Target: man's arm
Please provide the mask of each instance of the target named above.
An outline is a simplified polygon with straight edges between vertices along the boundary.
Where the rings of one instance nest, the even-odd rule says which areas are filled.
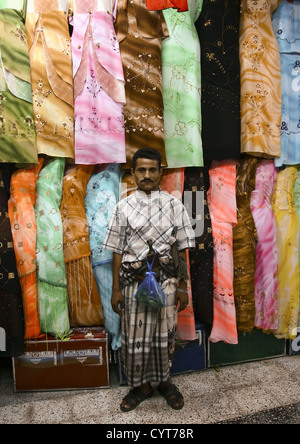
[[[123,296],[120,290],[120,270],[122,262],[122,255],[115,253],[114,252],[113,259],[113,289],[111,302],[113,310],[115,312],[121,316],[121,311],[124,306],[123,303]]]

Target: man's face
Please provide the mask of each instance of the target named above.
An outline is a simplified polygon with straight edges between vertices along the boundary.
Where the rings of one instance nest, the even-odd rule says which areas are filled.
[[[132,174],[134,177],[139,190],[149,194],[154,191],[158,189],[160,183],[163,170],[159,169],[159,165],[157,160],[145,159],[137,159],[137,164],[135,170],[131,170]]]

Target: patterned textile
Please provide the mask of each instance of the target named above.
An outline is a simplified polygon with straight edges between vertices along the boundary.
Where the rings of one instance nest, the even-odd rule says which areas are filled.
[[[240,104],[240,69],[239,46],[240,0],[204,0],[201,14],[196,23],[196,28],[198,32],[201,48],[201,79],[202,93],[201,97],[202,111],[202,133],[203,155],[206,160],[213,160],[236,159],[241,157],[241,146],[240,137],[241,127]]]
[[[66,267],[71,326],[92,326],[103,325],[102,309],[101,302],[91,264],[91,253],[89,241],[89,228],[86,215],[84,199],[86,194],[86,188],[95,167],[82,165],[80,166],[71,166],[66,170],[63,182],[63,196],[60,209],[63,225],[64,256]]]
[[[68,0],[27,0],[26,30],[28,39],[28,46],[30,58],[34,111],[38,153],[54,157],[62,157],[74,159],[74,108],[71,45],[67,18]]]
[[[89,233],[91,253],[91,261],[93,270],[101,300],[103,309],[104,325],[110,334],[111,346],[114,351],[121,347],[121,330],[120,317],[113,311],[111,303],[113,281],[112,274],[112,268],[113,252],[103,249],[103,243],[113,211],[119,199],[119,193],[121,173],[121,165],[110,164],[100,172],[93,174],[87,186],[85,201],[86,214],[89,225]]]
[[[299,31],[300,27],[300,5],[298,1],[290,2],[286,0],[282,0],[273,17],[273,27],[279,45],[281,68],[282,109],[281,140],[281,157],[275,160],[275,166],[280,167],[283,165],[292,165],[300,163],[299,145],[300,143],[300,35]]]
[[[188,1],[186,0],[146,0],[146,4],[148,9],[151,10],[163,10],[169,8],[176,8],[180,12],[188,11]]]
[[[75,160],[77,164],[122,163],[126,162],[123,106],[126,102],[124,72],[119,47],[114,28],[115,15],[116,11],[115,3],[109,0],[94,1],[92,5],[91,1],[74,0],[74,10],[72,44],[73,66],[75,97]]]
[[[210,188],[208,194],[208,202],[213,230],[214,252],[214,316],[212,332],[209,338],[211,342],[223,341],[230,344],[238,344],[238,339],[233,285],[234,275],[233,250],[233,227],[237,224],[236,187],[236,161],[213,161],[209,171],[210,179]]]
[[[194,233],[191,227],[189,218],[185,209],[181,201],[160,190],[152,193],[149,197],[144,193],[138,190],[134,194],[118,203],[114,211],[104,243],[104,247],[119,254],[123,254],[123,264],[130,263],[136,263],[137,265],[146,258],[149,253],[148,240],[153,241],[153,249],[157,251],[160,257],[160,261],[167,264],[172,261],[171,254],[171,245],[176,241],[180,250],[194,247]]]
[[[2,0],[0,6],[0,143],[1,147],[0,152],[0,162],[7,162],[19,164],[38,164],[35,129],[33,112],[30,67],[27,45],[27,38],[25,28],[25,0]]]
[[[296,174],[296,176],[294,186],[294,193],[295,205],[299,221],[300,223],[300,174],[299,167]],[[300,327],[300,302],[299,304],[299,310],[298,323],[298,327]],[[300,264],[300,243],[299,245],[299,266]],[[300,241],[300,237],[299,235],[299,239]]]
[[[202,141],[201,133],[202,129],[201,106],[201,55],[198,35],[194,23],[201,13],[203,0],[189,0],[189,12],[178,12],[173,9],[168,9],[163,12],[170,36],[162,41],[162,60],[164,115],[164,125],[166,156],[169,168],[180,168],[188,166],[203,166]]]
[[[203,230],[197,230],[196,237],[196,248],[189,250],[191,281],[192,285],[193,305],[196,319],[204,324],[211,329],[213,322],[213,258],[214,254],[213,247],[213,240],[211,220],[207,200],[207,192],[209,188],[209,179],[208,168],[204,168],[186,168],[185,173],[184,191],[187,192],[188,201],[185,200],[185,206],[189,209],[189,213],[198,226],[202,224]],[[191,204],[192,208],[188,208]]]
[[[128,286],[123,290],[125,309],[122,316],[122,345],[121,352],[122,368],[127,377],[129,386],[134,387],[138,387],[148,382],[153,383],[158,383],[167,381],[170,375],[170,369],[175,349],[175,337],[177,321],[177,309],[175,305],[175,298],[177,283],[175,279],[165,280],[161,285],[167,297],[167,307],[163,308],[158,311],[154,311],[149,307],[138,303],[136,299],[133,297],[137,290],[138,286],[137,282]]]
[[[8,204],[8,212],[10,220],[16,258],[17,269],[20,282],[23,300],[25,323],[25,339],[35,339],[41,335],[38,313],[36,266],[36,239],[37,231],[35,211],[34,209],[36,198],[36,185],[44,160],[39,158],[39,163],[35,168],[28,170],[20,170],[13,173],[11,181],[11,195]]]
[[[238,330],[242,332],[249,332],[253,331],[255,323],[255,281],[257,232],[250,207],[251,194],[255,187],[255,178],[258,159],[253,157],[246,157],[237,161],[236,202],[237,200],[237,217],[238,223],[233,229],[233,244],[234,266],[234,297],[236,309],[237,323]]]
[[[252,192],[250,205],[256,228],[258,241],[256,250],[255,289],[255,326],[266,331],[275,331],[278,327],[278,276],[277,278],[278,265],[277,232],[276,223],[272,208],[271,201],[277,179],[278,173],[273,160],[262,159],[256,171],[256,183],[255,190]]]
[[[272,206],[275,217],[277,230],[278,266],[279,302],[278,328],[275,333],[277,338],[294,339],[297,335],[297,327],[299,312],[299,222],[294,199],[294,184],[297,171],[297,167],[293,166],[289,166],[279,172],[274,193],[272,197]]]
[[[37,256],[38,300],[40,325],[42,332],[53,335],[59,338],[64,336],[69,333],[70,328],[68,306],[67,287],[66,272],[63,249],[63,230],[60,209],[60,205],[62,197],[62,185],[65,167],[65,159],[52,159],[45,165],[40,174],[37,183],[37,198],[35,206],[37,227]]]
[[[127,162],[123,168],[130,169],[132,157],[137,150],[145,146],[150,146],[161,153],[163,166],[167,165],[165,152],[163,112],[162,80],[161,45],[162,38],[167,37],[168,33],[162,11],[148,11],[144,0],[118,0],[118,12],[115,26],[120,48],[126,85],[125,89],[127,102],[124,108],[126,139],[126,150]]]
[[[272,25],[272,16],[282,0],[256,0],[242,0],[242,9],[240,39],[241,83],[241,95],[242,141],[241,152],[268,158],[280,156],[281,150],[280,130],[281,126],[281,85],[280,58],[278,46]]]

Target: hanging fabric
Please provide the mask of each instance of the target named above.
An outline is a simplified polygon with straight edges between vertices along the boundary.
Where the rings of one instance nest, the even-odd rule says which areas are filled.
[[[165,151],[163,111],[161,45],[162,39],[168,36],[167,28],[161,11],[149,11],[146,7],[145,0],[119,0],[117,18],[115,26],[120,48],[126,85],[125,90],[127,103],[124,108],[126,139],[126,149],[127,163],[123,165],[123,169],[130,169],[133,156],[136,151],[142,147],[149,146],[159,151],[162,156],[162,165],[167,166]]]
[[[281,128],[281,154],[280,158],[275,159],[275,165],[280,168],[283,165],[292,165],[300,163],[299,145],[300,141],[300,37],[299,33],[300,23],[300,5],[297,1],[293,3],[286,0],[282,0],[273,17],[273,28],[278,42],[280,54],[281,72],[282,105]]]
[[[298,217],[299,223],[299,228],[300,226],[300,172],[299,167],[298,167],[295,179],[294,188],[294,193],[295,205]],[[299,302],[299,306],[298,325],[297,323],[299,329],[300,327],[300,300]],[[300,266],[300,244],[299,246],[299,268]],[[299,274],[300,272],[300,267],[299,269]],[[299,239],[300,241],[300,237],[299,235]]]
[[[20,166],[23,164],[38,164],[35,129],[33,111],[30,67],[25,26],[25,12],[24,7],[27,1],[21,0],[2,0],[0,7],[0,142],[1,146],[0,155],[0,163],[15,163]]]
[[[280,156],[281,150],[280,134],[281,122],[281,87],[280,58],[278,46],[272,25],[272,16],[282,0],[271,0],[267,2],[260,0],[254,2],[250,0],[242,0],[242,10],[240,36],[241,89],[241,111],[242,139],[241,152],[257,156],[269,158]]]
[[[63,250],[63,230],[60,209],[60,205],[62,197],[62,185],[65,167],[65,159],[60,158],[49,160],[41,171],[37,183],[37,198],[35,206],[37,229],[37,252],[36,256],[37,264],[38,300],[39,316],[41,332],[60,338],[64,338],[69,332],[70,328],[68,307],[67,286],[66,273]]]
[[[209,189],[209,180],[208,167],[203,168],[186,168],[185,173],[184,191],[193,195],[187,194],[187,199],[183,200],[185,205],[196,224],[196,247],[189,251],[192,290],[193,304],[196,320],[206,324],[207,328],[211,330],[213,322],[213,256],[214,258],[213,243],[212,226],[207,199],[207,193]]]
[[[162,41],[162,59],[164,114],[164,130],[167,161],[169,168],[178,168],[194,166],[203,166],[202,141],[201,133],[202,129],[201,104],[201,53],[198,35],[194,24],[201,12],[203,0],[189,0],[189,12],[178,12],[173,9],[164,10],[163,13],[170,36]]]
[[[34,112],[36,129],[38,153],[54,157],[62,157],[74,160],[74,107],[71,47],[67,15],[68,7],[68,0],[55,0],[51,1],[37,0],[27,0],[26,30],[28,38],[28,47],[30,58]]]
[[[256,170],[258,162],[258,158],[252,157],[246,157],[237,161],[237,174],[236,189],[237,211],[237,224],[233,229],[233,244],[234,266],[234,297],[236,309],[237,323],[238,331],[245,332],[250,332],[254,330],[255,320],[255,280],[256,258],[257,232],[250,206],[251,194],[255,187]]]
[[[277,231],[275,217],[272,208],[271,201],[274,191],[278,175],[278,171],[275,167],[273,160],[263,159],[258,166],[256,172],[255,190],[252,192],[250,205],[256,228],[258,241],[256,249],[255,288],[255,327],[259,328],[265,331],[275,331],[278,327],[278,279],[277,275],[278,267]]]
[[[75,104],[75,160],[77,164],[126,163],[124,118],[123,107],[126,102],[125,91],[125,83],[122,63],[119,46],[114,27],[114,23],[116,19],[117,1],[108,0],[104,1],[98,0],[84,2],[80,0],[73,0],[74,13],[73,22],[72,46]]]
[[[27,170],[19,170],[13,173],[11,181],[11,195],[8,204],[8,212],[11,225],[12,234],[16,258],[16,262],[21,288],[23,300],[25,323],[25,339],[36,339],[41,335],[38,313],[36,266],[36,238],[37,232],[35,211],[34,209],[36,198],[36,185],[40,171],[43,165],[44,159],[39,159],[39,163],[35,168]]]
[[[93,174],[87,186],[85,201],[86,214],[89,225],[89,233],[91,253],[91,260],[94,274],[101,299],[103,311],[104,324],[110,335],[111,346],[114,351],[121,347],[121,321],[120,316],[113,311],[111,303],[113,280],[113,252],[103,249],[103,243],[113,211],[120,198],[121,165],[111,164],[109,165],[104,165],[100,171]]]
[[[278,328],[275,333],[277,338],[294,339],[297,335],[297,328],[299,312],[299,222],[295,206],[294,195],[294,186],[297,170],[297,166],[289,166],[279,172],[274,193],[272,199],[272,205],[275,217],[277,230],[277,245],[279,257],[278,264],[279,304]]]
[[[146,0],[146,4],[148,9],[151,10],[164,10],[169,8],[173,8],[178,10],[178,12],[182,12],[187,11],[189,10],[188,1],[186,0]]]
[[[236,161],[232,160],[226,161],[216,161],[212,162],[209,172],[210,178],[210,188],[208,194],[208,202],[212,224],[214,245],[214,317],[212,331],[209,338],[211,342],[217,342],[222,341],[233,345],[238,343],[238,337],[237,330],[233,283],[234,276],[233,251],[233,227],[237,224],[236,195]]]
[[[241,129],[240,106],[240,75],[239,42],[240,0],[218,0],[214,1],[204,0],[202,12],[196,23],[196,28],[198,32],[201,48],[202,122],[203,159],[210,160],[238,159],[241,155],[240,134]]]
[[[71,326],[81,326],[85,327],[103,325],[102,308],[99,294],[93,273],[91,262],[91,253],[89,239],[89,228],[85,208],[84,201],[87,185],[95,168],[95,166],[71,166],[66,170],[63,182],[63,195],[60,209],[63,225],[64,256],[66,267],[67,280]]]

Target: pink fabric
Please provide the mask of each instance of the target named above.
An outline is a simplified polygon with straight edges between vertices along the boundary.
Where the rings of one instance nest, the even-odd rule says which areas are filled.
[[[74,28],[72,39],[73,71],[75,87],[75,160],[76,164],[94,165],[104,163],[126,163],[125,138],[125,131],[123,109],[125,101],[125,85],[122,61],[114,28],[114,20],[113,11],[101,12],[81,14],[75,14],[73,22]]]
[[[210,342],[217,342],[221,341],[231,344],[238,344],[238,338],[233,285],[234,274],[233,251],[233,227],[237,224],[236,185],[236,162],[232,160],[224,161],[213,161],[209,172],[211,185],[208,194],[208,202],[212,224],[214,247],[214,315],[213,326],[210,338]]]
[[[251,209],[257,230],[258,240],[256,252],[255,291],[256,317],[255,322],[255,326],[264,330],[277,330],[278,326],[279,293],[277,276],[278,262],[278,254],[276,238],[277,232],[276,223],[271,204],[271,198],[273,194],[278,174],[273,160],[263,160],[256,170],[256,187],[251,196]]]

